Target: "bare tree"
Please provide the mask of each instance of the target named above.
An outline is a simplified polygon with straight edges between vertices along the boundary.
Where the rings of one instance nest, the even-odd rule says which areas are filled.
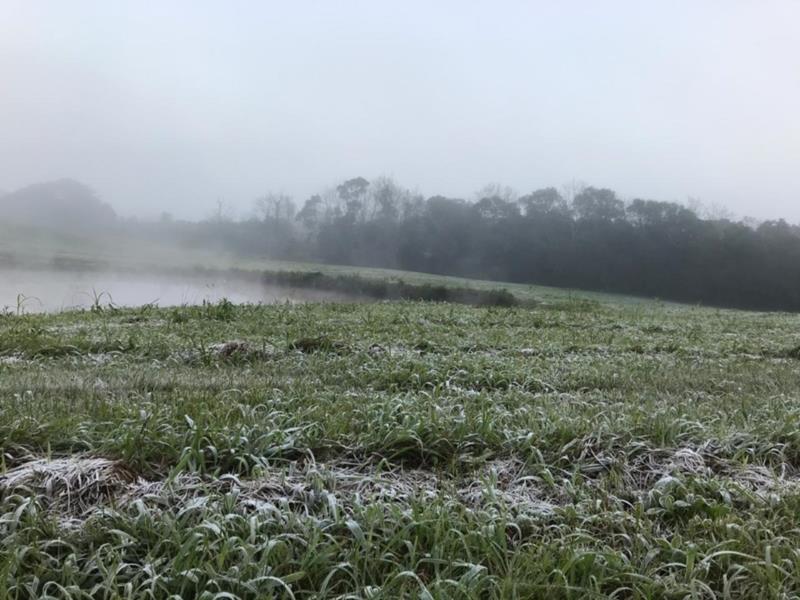
[[[254,201],[256,213],[262,220],[290,220],[294,218],[296,210],[295,204],[292,197],[282,193],[269,192]]]
[[[233,210],[229,203],[220,197],[216,202],[213,210],[208,220],[217,223],[231,222],[233,219]]]
[[[585,190],[587,186],[585,182],[573,178],[572,180],[562,185],[563,196],[567,203],[571,204],[575,197]]]
[[[488,198],[493,199],[498,199],[507,202],[516,202],[519,194],[512,187],[503,185],[497,182],[492,182],[481,188],[475,195],[475,200],[478,201],[483,200]]]

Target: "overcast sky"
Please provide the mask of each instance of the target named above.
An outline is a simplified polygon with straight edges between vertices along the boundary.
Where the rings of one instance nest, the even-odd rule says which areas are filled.
[[[220,198],[246,214],[255,197],[269,190],[288,192],[299,200],[349,177],[387,175],[422,193],[468,197],[485,184],[497,181],[523,192],[576,180],[617,190],[622,196],[684,201],[689,197],[726,206],[737,214],[800,221],[800,2],[791,0],[502,2],[438,1],[327,2],[0,0],[0,188],[9,190],[34,182],[69,176],[86,182],[123,214],[156,215],[164,209],[184,217],[205,217]]]

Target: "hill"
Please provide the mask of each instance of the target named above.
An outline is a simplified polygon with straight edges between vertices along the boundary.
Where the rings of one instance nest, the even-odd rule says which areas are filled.
[[[111,206],[99,199],[87,185],[72,179],[61,179],[53,181],[34,184],[0,196],[0,220],[7,223],[31,225],[68,232],[78,232],[100,230],[113,226],[117,220],[117,215]]]

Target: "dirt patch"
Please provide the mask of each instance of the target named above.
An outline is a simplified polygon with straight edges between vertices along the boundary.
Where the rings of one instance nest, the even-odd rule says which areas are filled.
[[[265,344],[259,347],[252,343],[241,340],[233,340],[214,344],[208,347],[207,351],[216,358],[225,360],[242,359],[254,360],[255,359],[264,359],[274,354],[275,350],[271,345]]]
[[[333,340],[325,336],[309,337],[299,339],[291,342],[290,349],[298,351],[307,354],[319,352],[338,352],[345,349],[345,345],[338,341]]]
[[[269,343],[257,344],[242,340],[232,340],[211,344],[202,349],[184,349],[171,353],[170,358],[177,363],[195,365],[210,361],[231,362],[238,363],[265,360],[278,354],[276,348]]]

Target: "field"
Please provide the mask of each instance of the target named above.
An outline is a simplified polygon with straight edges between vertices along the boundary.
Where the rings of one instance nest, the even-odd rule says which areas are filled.
[[[800,595],[800,317],[568,297],[564,293],[538,305],[506,308],[413,302],[240,306],[228,303],[178,308],[107,309],[47,315],[0,316],[0,598],[106,598],[780,598]]]

